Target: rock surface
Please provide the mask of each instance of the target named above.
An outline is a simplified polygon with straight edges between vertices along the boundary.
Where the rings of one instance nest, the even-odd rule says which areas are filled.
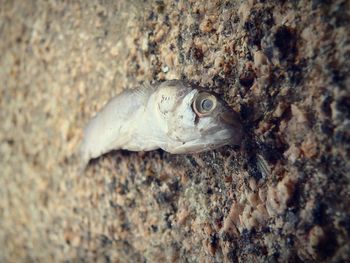
[[[0,262],[344,262],[350,260],[350,59],[349,0],[280,1],[169,1],[38,1],[2,0],[0,11],[0,105],[1,109],[0,142],[0,248]],[[245,135],[242,150],[228,146],[218,150],[196,155],[171,155],[159,150],[145,153],[113,152],[94,161],[84,173],[78,174],[79,161],[75,153],[80,141],[84,125],[110,98],[124,89],[134,88],[141,83],[177,78],[187,80],[219,93],[244,119]]]

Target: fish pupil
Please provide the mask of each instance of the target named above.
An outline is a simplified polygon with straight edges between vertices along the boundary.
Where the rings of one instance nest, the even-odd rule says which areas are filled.
[[[213,105],[213,101],[209,99],[204,99],[201,104],[203,110],[208,111],[212,109]]]

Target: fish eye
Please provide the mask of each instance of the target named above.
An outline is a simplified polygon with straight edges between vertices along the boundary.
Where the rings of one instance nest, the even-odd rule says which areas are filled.
[[[204,99],[201,103],[201,108],[206,111],[210,111],[212,108],[214,104],[212,100],[208,99]]]
[[[198,93],[193,102],[193,108],[196,114],[200,117],[209,115],[212,111],[216,108],[217,100],[215,96],[209,93],[205,92],[201,92],[199,93]]]

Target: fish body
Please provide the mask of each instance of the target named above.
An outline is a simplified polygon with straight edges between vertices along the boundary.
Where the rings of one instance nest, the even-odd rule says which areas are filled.
[[[115,97],[93,118],[88,123],[84,131],[83,141],[80,148],[81,159],[86,165],[90,159],[96,158],[103,154],[113,150],[123,149],[133,151],[148,151],[160,148],[168,152],[176,154],[187,153],[195,153],[210,150],[228,144],[235,144],[239,145],[242,137],[242,129],[238,114],[230,108],[221,100],[216,95],[191,86],[185,82],[178,80],[170,80],[154,86],[149,86],[134,90],[125,91]]]

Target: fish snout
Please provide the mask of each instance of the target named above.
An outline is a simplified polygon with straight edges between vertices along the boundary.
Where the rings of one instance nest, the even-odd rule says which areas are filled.
[[[236,112],[232,110],[228,110],[219,114],[219,117],[223,124],[227,125],[231,130],[232,138],[232,143],[236,145],[240,145],[241,144],[242,136],[242,127],[241,120],[237,112]]]

